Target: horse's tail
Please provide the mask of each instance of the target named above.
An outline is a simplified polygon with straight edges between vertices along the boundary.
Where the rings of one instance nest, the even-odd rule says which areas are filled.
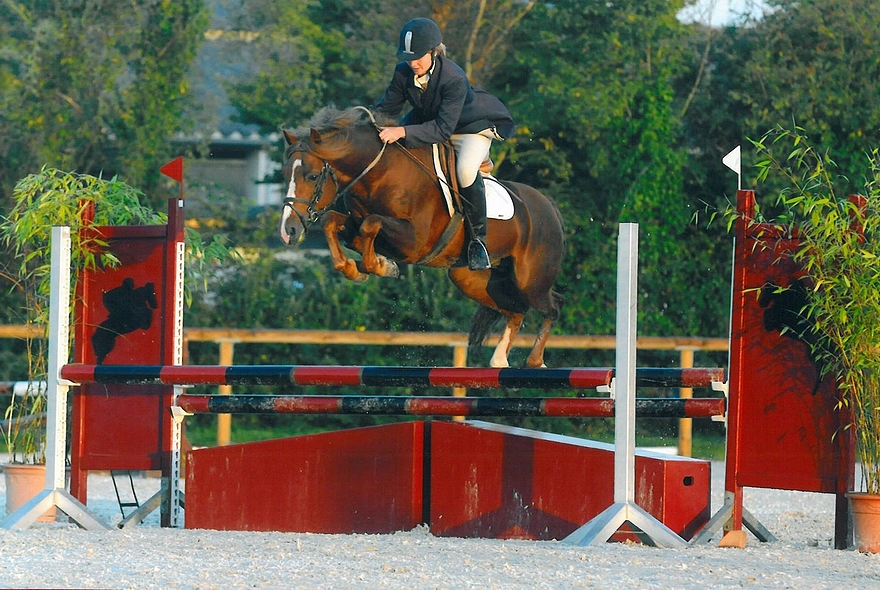
[[[472,319],[468,342],[468,355],[471,356],[475,355],[488,337],[494,325],[502,318],[502,314],[497,310],[481,305],[480,305],[474,314]]]

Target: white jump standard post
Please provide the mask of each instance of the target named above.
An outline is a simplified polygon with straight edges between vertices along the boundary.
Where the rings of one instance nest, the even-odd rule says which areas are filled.
[[[48,400],[47,422],[46,477],[46,488],[5,518],[0,525],[7,530],[26,529],[54,505],[82,528],[93,530],[111,530],[110,526],[100,519],[66,490],[65,475],[67,412],[67,401],[69,386],[74,384],[60,378],[60,369],[68,360],[69,346],[70,290],[70,266],[71,244],[69,227],[53,227],[51,235],[51,280],[47,390]]]
[[[665,547],[683,547],[687,545],[685,540],[635,503],[635,438],[637,303],[638,239],[638,224],[624,223],[619,225],[618,258],[618,281],[616,331],[616,369],[612,388],[615,401],[615,436],[614,503],[608,508],[565,538],[564,542],[584,546],[607,542],[626,522],[632,526],[636,535],[646,544]]]

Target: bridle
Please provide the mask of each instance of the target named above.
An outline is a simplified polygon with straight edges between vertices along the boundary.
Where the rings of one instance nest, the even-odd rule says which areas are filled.
[[[342,193],[338,189],[339,183],[334,170],[327,161],[323,161],[323,166],[319,174],[312,194],[310,198],[306,199],[295,197],[287,197],[282,200],[283,207],[290,207],[291,211],[296,214],[303,226],[307,227],[316,222],[328,209],[334,205]],[[337,188],[336,196],[325,206],[321,208],[317,206],[323,192],[323,188],[328,178],[332,179]],[[306,213],[304,217],[293,205],[297,203],[306,204],[307,208]],[[352,185],[350,183],[346,190]]]
[[[311,197],[307,199],[295,197],[285,197],[282,202],[282,208],[289,207],[296,214],[303,226],[307,227],[314,223],[341,198],[343,197],[376,166],[382,157],[388,144],[383,142],[382,147],[376,156],[364,170],[350,181],[345,187],[339,189],[339,181],[335,171],[326,160],[321,160],[323,165],[318,175]],[[335,196],[324,206],[319,208],[318,205],[328,178],[333,180],[337,190]],[[293,205],[297,203],[306,204],[307,208],[305,217],[296,210]],[[372,113],[364,107],[358,107],[368,113],[374,126],[378,127]],[[313,151],[303,149],[297,150],[316,155]],[[291,170],[291,181],[292,183],[295,170]]]

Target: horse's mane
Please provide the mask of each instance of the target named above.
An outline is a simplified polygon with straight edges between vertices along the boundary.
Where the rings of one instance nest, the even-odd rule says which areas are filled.
[[[309,139],[311,129],[316,129],[324,138],[321,147],[322,152],[329,154],[345,150],[349,146],[353,132],[367,128],[375,129],[368,110],[363,107],[352,107],[345,109],[339,109],[333,106],[326,106],[313,115],[311,119],[303,126],[294,129],[290,133],[299,140],[302,147],[312,147]]]

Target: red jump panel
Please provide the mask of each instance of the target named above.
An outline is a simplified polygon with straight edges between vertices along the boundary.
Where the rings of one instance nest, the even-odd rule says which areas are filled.
[[[435,535],[492,538],[562,539],[613,503],[613,446],[480,422],[436,422],[412,422],[193,451],[188,454],[186,527],[225,530],[252,530],[327,533],[390,533],[427,523]],[[650,453],[638,453],[636,459],[638,503],[686,539],[707,522],[709,515],[709,462]]]
[[[411,529],[423,522],[422,488],[424,424],[418,422],[404,423],[190,451],[187,459],[185,528],[197,529],[273,531],[328,533],[387,533]]]
[[[614,445],[480,422],[454,423],[433,422],[431,433],[430,529],[435,535],[446,536],[530,539],[544,540],[562,539],[613,504]],[[706,461],[646,452],[636,452],[636,503],[687,540],[708,521],[710,506],[710,464]]]

